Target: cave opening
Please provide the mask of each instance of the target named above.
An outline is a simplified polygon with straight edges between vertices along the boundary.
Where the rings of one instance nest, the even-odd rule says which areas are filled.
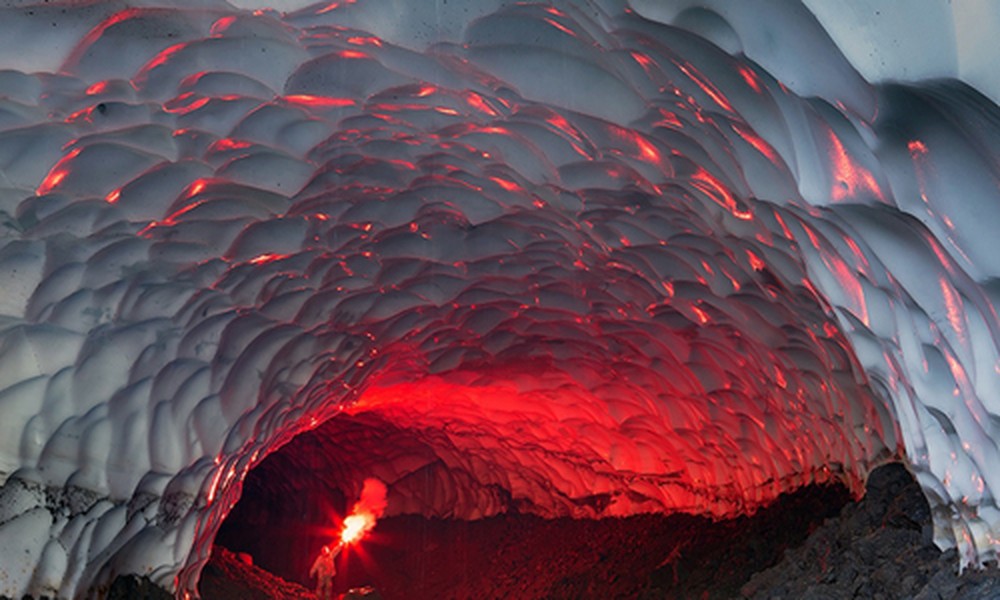
[[[308,573],[321,548],[335,539],[344,518],[370,477],[387,485],[386,510],[369,536],[337,557],[336,592],[370,584],[386,598],[481,597],[630,597],[649,592],[654,597],[732,597],[754,573],[775,564],[783,553],[863,490],[855,467],[890,457],[893,433],[840,334],[807,287],[788,286],[790,310],[767,312],[776,327],[761,332],[760,305],[747,295],[719,305],[720,313],[697,324],[670,306],[661,307],[654,322],[613,323],[600,318],[578,319],[559,311],[522,314],[484,338],[475,330],[440,330],[373,352],[376,362],[360,394],[340,405],[343,386],[331,377],[329,404],[340,412],[302,432],[250,469],[240,496],[218,532],[214,543],[306,592],[315,582]],[[202,574],[202,590],[212,576],[211,561]]]
[[[369,585],[387,598],[476,597],[607,597],[647,593],[686,597],[732,595],[756,572],[778,562],[784,550],[801,542],[823,519],[835,515],[852,498],[847,486],[834,482],[806,486],[757,511],[753,516],[721,520],[684,513],[652,513],[603,518],[541,517],[537,506],[498,486],[482,486],[482,477],[455,468],[463,451],[449,441],[445,430],[428,430],[401,424],[396,415],[372,411],[340,414],[298,436],[260,462],[245,478],[242,494],[217,533],[212,561],[202,574],[202,596],[225,599],[228,583],[219,577],[250,579],[233,572],[257,567],[282,580],[313,590],[309,569],[322,546],[334,540],[366,477],[376,477],[388,483],[387,510],[370,535],[338,556],[334,593]],[[266,592],[274,597],[295,597],[275,589],[305,590],[278,586]],[[235,560],[224,577],[217,564]]]

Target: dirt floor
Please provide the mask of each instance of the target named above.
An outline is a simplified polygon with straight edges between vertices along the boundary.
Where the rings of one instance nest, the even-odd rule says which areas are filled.
[[[335,591],[344,598],[392,599],[537,598],[662,598],[841,599],[846,598],[903,599],[1000,598],[1000,572],[995,568],[958,574],[955,552],[941,553],[930,543],[930,512],[914,481],[902,466],[889,465],[872,474],[865,499],[851,504],[843,487],[809,487],[752,517],[717,523],[689,516],[644,516],[596,521],[546,520],[524,515],[507,515],[471,523],[407,517],[384,518],[368,538],[339,556]],[[308,587],[286,581],[252,565],[252,557],[218,547],[202,576],[201,593],[206,600],[316,598]],[[132,580],[128,591],[119,580],[120,598],[156,598]]]

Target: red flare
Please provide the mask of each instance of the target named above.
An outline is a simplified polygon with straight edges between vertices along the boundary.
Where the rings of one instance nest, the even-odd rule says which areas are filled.
[[[343,529],[340,535],[341,541],[345,544],[350,544],[360,540],[363,535],[374,526],[374,518],[368,514],[358,514],[349,516],[344,520]]]
[[[353,507],[350,514],[344,520],[340,535],[340,541],[344,544],[351,544],[359,541],[374,528],[377,518],[383,514],[386,506],[386,486],[378,479],[369,478],[364,481],[360,499]]]

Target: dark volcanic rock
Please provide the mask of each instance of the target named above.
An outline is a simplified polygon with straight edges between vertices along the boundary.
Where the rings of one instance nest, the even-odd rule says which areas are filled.
[[[200,589],[203,600],[278,600],[315,599],[316,597],[311,591],[297,584],[286,581],[242,559],[225,548],[217,546],[214,550],[210,561],[203,570]]]
[[[802,546],[787,552],[778,565],[754,575],[741,591],[743,597],[755,600],[789,598],[850,598],[942,600],[956,598],[1000,598],[1000,572],[995,567],[957,574],[958,558],[954,551],[942,553],[933,545],[930,509],[915,481],[901,464],[890,464],[876,470],[870,476],[865,496],[859,503],[847,505],[838,517],[827,521],[812,534]]]
[[[107,600],[173,600],[173,595],[156,585],[147,577],[139,577],[130,575],[117,577],[112,584],[106,596]]]

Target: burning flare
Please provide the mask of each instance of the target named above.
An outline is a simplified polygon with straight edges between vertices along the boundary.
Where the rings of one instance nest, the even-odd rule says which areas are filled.
[[[377,479],[369,478],[364,481],[360,499],[353,507],[350,514],[344,520],[342,530],[340,534],[340,539],[343,544],[351,544],[358,541],[374,528],[377,520],[384,512],[386,505],[386,485]]]
[[[375,521],[374,517],[366,513],[361,514],[353,514],[349,516],[344,520],[343,529],[340,535],[341,541],[345,544],[351,544],[358,540],[368,531],[374,527]]]

